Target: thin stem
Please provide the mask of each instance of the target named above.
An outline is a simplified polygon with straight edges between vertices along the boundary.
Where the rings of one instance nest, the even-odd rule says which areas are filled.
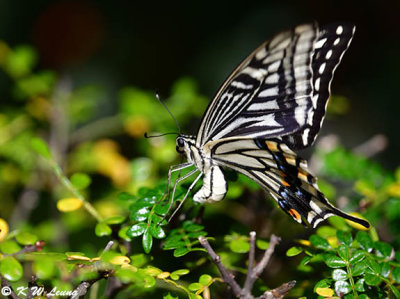
[[[85,198],[72,184],[68,178],[66,177],[61,168],[54,160],[50,160],[51,166],[53,169],[56,175],[62,184],[77,198],[82,201],[84,207],[98,222],[102,222],[103,220],[102,216],[98,213],[95,209]]]

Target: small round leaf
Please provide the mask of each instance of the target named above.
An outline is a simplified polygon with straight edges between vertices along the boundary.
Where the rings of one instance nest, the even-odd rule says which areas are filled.
[[[62,212],[71,212],[79,209],[82,207],[83,203],[80,199],[76,198],[65,198],[63,199],[62,199],[57,202],[57,209]]]
[[[103,222],[99,223],[98,223],[95,228],[95,232],[96,236],[100,237],[107,236],[111,235],[112,231],[110,227],[110,226]]]

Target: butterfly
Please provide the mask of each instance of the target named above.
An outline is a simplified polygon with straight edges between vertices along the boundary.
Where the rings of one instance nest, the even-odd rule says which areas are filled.
[[[178,179],[174,185],[194,174],[198,174],[188,189],[186,196],[202,177],[202,187],[194,194],[193,201],[200,203],[213,203],[222,200],[227,193],[228,185],[222,169],[229,168],[248,177],[257,183],[275,199],[281,209],[299,223],[315,227],[322,221],[331,216],[336,215],[360,224],[368,228],[370,224],[365,220],[348,215],[332,205],[318,188],[317,179],[309,172],[306,161],[297,156],[295,151],[308,147],[313,143],[323,122],[330,93],[330,86],[334,72],[351,42],[356,28],[352,24],[342,23],[319,26],[315,23],[301,25],[278,34],[262,44],[247,57],[228,77],[207,107],[196,136],[179,134],[176,140],[176,150],[187,158],[188,162],[169,168],[169,184],[172,172],[195,166],[193,170]]]

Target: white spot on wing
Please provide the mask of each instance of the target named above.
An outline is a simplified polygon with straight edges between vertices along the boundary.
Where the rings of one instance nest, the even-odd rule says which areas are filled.
[[[325,38],[318,40],[315,44],[314,46],[315,48],[316,49],[320,48],[324,45],[327,40],[327,38]]]
[[[319,68],[319,73],[322,74],[323,74],[324,71],[326,66],[326,63],[322,63]]]
[[[306,128],[303,133],[302,138],[303,143],[304,145],[308,144],[308,138],[310,130],[309,128]]]
[[[281,61],[277,61],[269,65],[268,70],[268,72],[272,73],[277,71],[280,65]]]
[[[326,54],[326,59],[330,59],[330,58],[332,55],[332,50],[329,50]]]
[[[333,44],[334,46],[338,45],[340,41],[340,37],[339,37],[337,38],[336,38]]]
[[[322,209],[317,205],[319,204],[317,204],[313,201],[311,199],[310,203],[310,206],[315,212],[319,214],[322,213]]]
[[[314,85],[315,90],[317,90],[317,92],[320,88],[320,78],[317,78]]]
[[[343,26],[338,26],[336,30],[336,34],[341,35],[343,32]]]
[[[255,79],[260,81],[261,80],[264,78],[267,73],[267,71],[263,69],[257,68],[258,69],[252,68],[248,66],[249,67],[244,68],[241,72],[249,75]]]

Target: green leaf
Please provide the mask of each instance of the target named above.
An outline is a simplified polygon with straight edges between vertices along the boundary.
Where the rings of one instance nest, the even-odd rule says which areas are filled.
[[[366,252],[362,250],[358,250],[354,252],[350,258],[350,264],[353,265],[363,260],[366,256]]]
[[[327,240],[317,235],[312,235],[309,240],[316,248],[326,250],[330,249],[330,246]]]
[[[95,232],[96,236],[100,237],[107,236],[111,235],[112,231],[112,228],[111,230],[110,226],[103,222],[100,222],[99,224],[98,222],[95,228]]]
[[[355,287],[356,291],[360,292],[364,292],[365,291],[364,278],[359,279],[355,284]]]
[[[338,230],[336,234],[337,238],[339,242],[348,246],[351,246],[353,240],[351,234],[348,232],[344,232],[340,230]]]
[[[295,256],[301,253],[304,250],[300,247],[298,247],[294,246],[287,250],[286,254],[288,257]]]
[[[317,230],[317,235],[318,235],[326,239],[327,238],[331,237],[336,236],[336,234],[337,230],[334,228],[333,227],[324,225],[324,226],[319,227]]]
[[[368,269],[370,269],[371,274],[376,274],[378,275],[381,271],[381,267],[373,258],[369,257],[365,259],[365,260],[368,266]]]
[[[388,258],[390,257],[393,249],[392,246],[386,243],[379,241],[377,242],[375,242],[375,246],[374,246],[377,251],[378,251],[379,255],[384,256],[382,257]]]
[[[37,278],[45,280],[51,279],[55,274],[57,270],[56,265],[53,260],[46,258],[42,258],[40,259],[36,259],[34,263],[33,264],[33,270]]]
[[[126,231],[127,236],[132,237],[137,237],[143,234],[145,231],[147,227],[147,223],[139,223],[135,225],[134,225],[128,229],[127,233]]]
[[[155,211],[158,215],[162,215],[163,216],[168,212],[169,206],[168,204],[158,204],[157,206],[156,204]]]
[[[188,287],[189,290],[193,292],[195,292],[201,289],[203,289],[203,285],[199,283],[191,283]]]
[[[391,290],[396,298],[400,298],[400,292],[394,285],[390,284],[389,286]]]
[[[137,254],[130,256],[131,264],[133,266],[140,268],[142,267],[149,262],[152,258],[144,254],[140,253],[141,254]]]
[[[154,223],[149,227],[149,230],[151,234],[154,238],[161,239],[166,237],[164,236],[166,236],[164,231],[161,227]]]
[[[337,281],[341,280],[345,280],[349,277],[348,276],[347,272],[341,269],[336,269],[332,272],[332,276],[333,280]]]
[[[199,231],[205,228],[204,227],[204,226],[196,224],[190,221],[185,221],[183,225],[183,227],[186,231],[190,232],[194,232]]]
[[[143,235],[142,241],[142,245],[145,252],[147,255],[151,250],[152,246],[153,238],[149,231],[150,230],[146,230]]]
[[[212,277],[210,275],[204,274],[202,275],[201,275],[199,279],[199,283],[203,285],[203,286],[207,286],[212,280]]]
[[[173,271],[170,275],[171,279],[176,280],[177,280],[181,277],[180,276],[188,274],[191,271],[187,269],[179,269],[175,271]]]
[[[247,242],[247,238],[248,237],[244,238],[241,236],[237,239],[235,239],[230,242],[229,246],[231,251],[237,253],[246,253],[249,251],[250,247],[250,245],[248,241]]]
[[[371,252],[373,248],[374,244],[369,234],[363,231],[359,231],[356,236],[356,239],[363,249],[368,250],[366,251]]]
[[[345,261],[341,258],[335,255],[330,255],[332,254],[325,256],[325,263],[326,263],[328,267],[333,268],[340,268],[345,266],[346,265]]]
[[[120,215],[116,215],[118,216],[114,216],[106,218],[106,219],[103,221],[109,225],[114,225],[123,223],[125,221],[125,217]]]
[[[0,243],[0,251],[5,254],[12,254],[17,252],[21,250],[21,248],[17,243],[17,242],[10,240],[6,240],[1,242]]]
[[[30,74],[37,61],[37,54],[35,50],[30,46],[24,45],[20,45],[22,46],[18,46],[6,56],[5,65],[4,65],[8,73],[14,78],[20,78],[26,76]]]
[[[36,137],[31,140],[31,146],[34,151],[38,154],[47,159],[51,159],[51,154],[46,142],[45,141],[41,139]]]
[[[179,299],[179,297],[178,296],[174,296],[170,294],[172,293],[168,293],[168,294],[163,296],[163,299]]]
[[[393,269],[392,275],[394,280],[398,283],[400,283],[400,269],[399,267],[395,267],[397,268]]]
[[[24,245],[33,245],[38,240],[37,236],[32,234],[28,232],[21,232],[16,236],[16,240],[19,244]]]
[[[269,242],[268,242],[260,239],[256,241],[256,245],[260,250],[264,250],[268,249],[269,245]]]
[[[174,257],[180,257],[185,255],[191,251],[185,247],[181,247],[183,248],[178,248],[174,250],[174,254],[173,252]]]
[[[340,295],[344,295],[350,292],[351,292],[351,285],[346,281],[336,281],[335,284],[335,289],[336,293]]]
[[[364,261],[362,261],[355,264],[354,265],[352,269],[352,275],[355,276],[359,276],[364,274],[368,266],[367,265]]]
[[[366,284],[372,286],[378,286],[381,282],[382,281],[380,277],[376,275],[367,273],[364,277],[365,281]]]
[[[150,213],[150,209],[147,207],[141,207],[143,208],[132,209],[131,211],[130,218],[135,221],[140,222],[147,220],[147,217],[148,219]]]
[[[23,274],[23,268],[19,261],[13,257],[11,256],[7,256],[0,260],[0,274],[4,276],[7,280],[14,282],[19,280],[22,278]]]
[[[350,253],[349,252],[349,248],[345,245],[340,245],[337,250],[338,252],[338,254],[343,260],[348,261],[349,261],[349,257]]]
[[[117,198],[119,199],[117,200],[126,201],[130,201],[136,199],[136,196],[135,196],[131,194],[126,192],[121,192],[123,193],[119,193]]]
[[[391,268],[390,270],[390,264],[387,262],[383,262],[385,263],[381,263],[381,274],[380,272],[381,276],[382,276],[386,278],[389,276]]]
[[[323,279],[321,280],[315,284],[314,288],[314,292],[315,292],[317,288],[329,288],[331,286],[332,280],[330,279]]]
[[[70,180],[72,184],[76,189],[81,190],[87,188],[90,184],[91,183],[91,179],[87,174],[81,173],[75,173],[75,174],[71,176]]]
[[[122,239],[128,242],[132,241],[132,240],[127,234],[127,232],[130,228],[127,226],[123,227],[118,231],[118,236]]]

